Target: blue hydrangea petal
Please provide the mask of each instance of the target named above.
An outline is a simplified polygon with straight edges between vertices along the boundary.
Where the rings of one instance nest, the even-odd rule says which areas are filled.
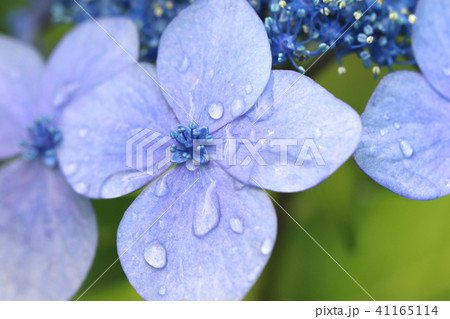
[[[68,106],[63,114],[60,125],[64,138],[58,150],[58,156],[61,168],[69,182],[77,192],[92,198],[113,198],[127,194],[147,184],[170,166],[170,146],[173,141],[167,136],[173,128],[178,125],[172,112],[161,93],[159,88],[149,76],[156,76],[154,67],[149,64],[142,64],[142,68],[137,65],[131,65]],[[127,162],[127,143],[130,139],[132,147],[131,162]],[[147,166],[147,160],[152,153],[155,159],[152,166]],[[137,160],[139,150],[143,150],[140,166]],[[155,143],[164,139],[168,141],[157,148]],[[158,169],[158,166],[165,157],[168,161]],[[139,138],[132,139],[142,132]],[[154,167],[152,172],[146,169]],[[155,152],[150,152],[155,145]]]
[[[214,135],[215,139],[237,139],[236,161],[232,161],[233,147],[228,146],[224,147],[224,160],[219,162],[228,172],[245,183],[280,192],[295,192],[311,188],[324,180],[346,161],[353,153],[359,142],[361,134],[361,123],[358,113],[309,78],[292,71],[273,71],[269,84],[255,106],[244,116],[226,126]],[[247,140],[254,146],[258,141],[263,144],[259,152],[262,162],[250,153],[242,139]],[[287,160],[282,161],[281,147],[276,145],[288,142]],[[251,162],[245,163],[248,156]]]
[[[44,74],[42,91],[41,108],[52,115],[55,109],[61,109],[70,101],[85,91],[92,88],[97,84],[109,78],[117,72],[129,65],[138,58],[139,43],[137,29],[132,21],[124,18],[105,18],[97,20],[99,25],[91,20],[79,25],[67,35],[63,39],[51,55]]]
[[[119,227],[117,243],[122,266],[130,282],[141,296],[149,300],[237,300],[243,298],[254,283],[263,269],[271,253],[276,236],[277,223],[274,209],[269,198],[262,190],[244,185],[231,177],[215,164],[209,163],[203,165],[194,172],[189,171],[183,166],[176,166],[160,179],[149,186],[128,209]]]
[[[436,0],[423,0],[418,2],[416,11],[417,21],[413,29],[412,38],[412,45],[417,63],[428,81],[443,95],[450,99],[450,31],[448,27],[448,20],[450,16],[450,7],[448,2]]]
[[[419,73],[407,71],[399,71],[386,76],[380,83],[369,102],[367,107],[362,117],[364,130],[361,143],[355,154],[356,162],[363,170],[367,174],[377,182],[395,193],[408,198],[418,200],[428,200],[450,194],[450,102],[437,93]]]
[[[254,104],[266,85],[270,76],[271,62],[271,53],[267,35],[262,22],[253,9],[246,1],[226,0],[198,0],[184,10],[169,24],[162,36],[159,48],[157,64],[158,77],[169,102],[181,123],[190,123],[193,119],[200,125],[209,127],[212,132],[244,113]]]
[[[0,137],[0,159],[4,159],[16,155],[20,152],[19,141],[25,137],[25,127],[34,120],[32,111],[36,98],[37,87],[40,83],[43,69],[43,61],[38,52],[26,44],[12,38],[0,35]]]
[[[85,279],[93,260],[97,242],[97,226],[94,211],[89,201],[75,193],[58,170],[46,168],[42,163],[18,160],[5,165],[0,170],[0,261],[0,300],[68,300],[75,294]]]

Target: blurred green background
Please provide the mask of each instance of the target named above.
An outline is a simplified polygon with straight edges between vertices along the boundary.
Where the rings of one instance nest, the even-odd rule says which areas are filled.
[[[427,202],[420,202],[408,200],[394,194],[372,181],[350,160],[321,185],[305,192],[294,194],[272,194],[276,199],[376,300],[450,300],[450,197]],[[270,261],[256,284],[245,299],[250,300],[371,300],[362,290],[280,209],[276,206],[279,223],[278,238]],[[117,260],[116,241],[116,232],[123,213],[135,198],[135,194],[118,199],[93,202],[97,213],[99,228],[99,243],[97,253],[92,269],[78,295],[85,291],[113,262],[117,261],[83,296],[80,300],[142,300],[130,285]],[[361,113],[378,82],[374,80],[371,71],[363,68],[360,60],[353,56],[343,59],[348,74],[341,76],[337,74],[337,61],[332,57],[325,57],[306,74]],[[44,55],[48,55],[61,36],[67,31],[68,27],[52,27],[41,33],[36,44]],[[2,0],[0,4],[0,33],[7,33],[7,12],[24,4],[23,0]]]

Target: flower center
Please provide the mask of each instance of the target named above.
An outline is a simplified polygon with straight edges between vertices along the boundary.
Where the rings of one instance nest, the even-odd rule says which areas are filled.
[[[28,136],[27,140],[22,140],[18,143],[24,150],[23,155],[24,159],[31,161],[34,160],[41,159],[45,165],[53,168],[57,166],[57,160],[55,148],[62,141],[62,134],[54,125],[50,117],[38,118],[31,125],[27,126],[27,130]]]
[[[214,141],[209,133],[209,128],[207,127],[198,128],[197,123],[193,122],[188,127],[182,126],[178,126],[178,129],[171,132],[170,135],[177,143],[173,144],[170,149],[173,154],[171,158],[171,161],[178,164],[195,162],[197,165],[207,163],[209,160],[208,152],[205,146]]]

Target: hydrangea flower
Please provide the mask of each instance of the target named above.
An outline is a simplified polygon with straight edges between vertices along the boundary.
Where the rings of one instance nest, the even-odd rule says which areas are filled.
[[[276,238],[277,222],[274,209],[269,198],[261,188],[284,192],[295,192],[315,186],[336,170],[353,152],[359,142],[361,126],[360,119],[356,112],[308,78],[292,71],[271,71],[271,51],[264,25],[250,5],[244,0],[198,0],[177,16],[166,29],[161,39],[156,70],[150,64],[134,65],[73,103],[64,115],[61,126],[64,136],[59,155],[60,163],[70,183],[87,196],[94,198],[109,198],[121,196],[149,184],[127,210],[118,230],[117,246],[121,264],[130,282],[142,297],[153,300],[231,300],[243,298],[260,274],[270,255]],[[319,166],[310,154],[303,154],[304,165],[294,165],[302,145],[291,145],[284,162],[280,160],[281,148],[272,147],[263,141],[288,138],[301,141],[313,138],[325,161]],[[216,148],[236,141],[236,166],[223,158],[213,159],[214,148],[210,141],[217,141]],[[134,141],[136,161],[142,164],[143,172],[127,166],[127,144]],[[259,165],[257,159],[248,158],[245,141],[254,145],[261,143],[260,154],[267,165]],[[167,151],[172,155],[171,161],[164,162]],[[147,161],[150,152],[154,161]],[[157,77],[160,87],[152,80]],[[78,150],[69,145],[80,145]]]
[[[19,41],[5,36],[0,36],[0,142],[0,160],[13,159],[0,168],[0,286],[0,300],[28,299],[55,300],[70,299],[80,286],[88,272],[95,253],[97,238],[97,228],[95,215],[89,200],[74,192],[61,172],[57,159],[60,143],[65,139],[61,131],[60,117],[69,102],[75,100],[101,82],[119,71],[130,63],[130,58],[101,30],[93,23],[81,25],[68,34],[57,47],[45,66],[41,57],[34,49]],[[121,19],[113,20],[102,20],[103,27],[137,58],[138,37],[133,22]],[[76,150],[78,145],[65,145]]]
[[[346,72],[342,64],[342,57],[355,52],[363,62],[364,66],[368,68],[372,67],[375,77],[380,73],[380,68],[386,66],[392,70],[394,63],[403,64],[414,64],[414,59],[411,52],[410,38],[412,26],[416,20],[414,13],[417,0],[339,0],[335,1],[317,0],[290,0],[285,1],[269,0],[270,8],[265,24],[271,43],[274,64],[281,64],[289,61],[302,72],[306,71],[299,63],[315,56],[321,55],[331,47],[335,51],[338,62],[340,66],[338,71],[342,74]]]
[[[391,74],[383,79],[375,91],[362,117],[364,130],[362,141],[355,155],[358,165],[372,178],[386,188],[404,197],[419,200],[430,200],[450,194],[450,34],[448,30],[448,22],[450,11],[449,5],[437,0],[420,0],[416,12],[418,21],[413,31],[412,44],[417,61],[424,75],[408,71],[399,71]]]

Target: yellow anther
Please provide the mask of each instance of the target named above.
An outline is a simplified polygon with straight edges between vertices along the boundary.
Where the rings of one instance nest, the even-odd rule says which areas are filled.
[[[389,19],[393,20],[397,20],[398,18],[398,13],[396,12],[391,12],[389,15]]]
[[[380,67],[378,66],[374,66],[372,69],[373,74],[375,75],[379,75],[381,71]]]
[[[281,8],[285,8],[287,4],[286,1],[282,0],[280,2],[279,0],[279,5]]]
[[[411,24],[415,24],[417,21],[417,16],[413,14],[410,14],[408,17],[408,22]]]
[[[358,20],[364,15],[359,11],[355,11],[353,15],[356,20]]]
[[[369,36],[368,38],[367,36],[366,42],[369,44],[373,43],[374,39],[374,37],[373,36]]]
[[[175,4],[171,1],[166,1],[165,6],[166,4],[166,8],[170,10],[173,9],[174,5]]]

